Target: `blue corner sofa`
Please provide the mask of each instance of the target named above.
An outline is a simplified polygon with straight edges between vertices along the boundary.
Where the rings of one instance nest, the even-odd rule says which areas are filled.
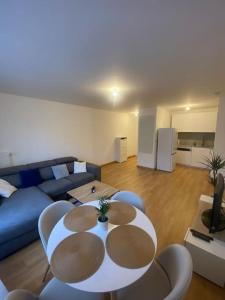
[[[19,189],[8,198],[0,198],[0,259],[2,259],[18,250],[39,238],[38,229],[38,219],[43,209],[54,201],[61,199],[67,199],[67,191],[85,184],[93,180],[101,180],[101,168],[98,166],[87,162],[87,172],[77,174],[73,174],[74,166],[74,162],[78,159],[74,157],[64,157],[51,160],[0,169],[0,178],[5,180],[18,188]],[[43,182],[37,186],[33,186],[26,188],[21,188],[21,181],[19,172],[25,170],[30,170],[33,169],[38,169]],[[66,164],[69,172],[69,176],[55,180],[51,167],[60,164]]]

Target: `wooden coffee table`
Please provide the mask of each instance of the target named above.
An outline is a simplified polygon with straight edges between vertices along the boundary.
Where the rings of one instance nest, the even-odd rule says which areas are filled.
[[[76,200],[77,200],[82,203],[85,203],[90,201],[97,200],[104,196],[110,197],[119,191],[119,190],[111,186],[96,180],[94,181],[93,181],[80,187],[74,189],[67,192],[70,196]],[[94,185],[96,189],[95,193],[92,193],[91,189]]]

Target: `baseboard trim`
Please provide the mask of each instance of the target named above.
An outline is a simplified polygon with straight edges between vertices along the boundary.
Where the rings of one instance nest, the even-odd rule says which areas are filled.
[[[133,158],[138,156],[136,155],[132,155],[127,157],[129,158],[127,159]]]
[[[99,166],[102,167],[112,164],[117,162],[116,161],[112,161],[101,165]]]
[[[136,166],[139,168],[141,168],[150,170],[154,171],[158,169],[155,168],[147,167],[139,165]]]
[[[177,165],[189,168],[203,170],[207,170],[207,168],[195,166],[187,165],[181,163],[177,163]]]
[[[99,166],[102,167],[112,164],[117,162],[116,161],[112,161],[101,165]],[[130,155],[132,156],[128,156],[128,159],[136,157],[138,155]]]

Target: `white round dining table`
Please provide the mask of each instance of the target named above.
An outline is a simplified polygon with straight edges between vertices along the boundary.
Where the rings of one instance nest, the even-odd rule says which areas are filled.
[[[144,274],[150,267],[153,261],[153,259],[150,263],[143,267],[135,269],[131,269],[123,267],[115,263],[110,257],[107,253],[107,251],[105,248],[105,253],[103,261],[101,265],[97,271],[92,275],[88,278],[82,281],[74,283],[66,283],[70,286],[84,291],[91,292],[102,292],[102,293],[115,291],[122,288],[127,286],[134,282],[144,275]],[[53,229],[50,235],[47,246],[47,255],[49,263],[51,262],[51,258],[57,246],[65,239],[69,236],[74,234],[76,232],[70,230],[65,227],[64,222],[64,215],[57,223]],[[152,238],[155,248],[155,254],[157,247],[157,239],[155,231],[153,226],[150,220],[143,212],[138,209],[134,207],[136,211],[136,217],[128,225],[134,225],[142,229]],[[112,230],[119,225],[114,225],[109,223],[108,232],[104,233],[98,224],[87,231],[88,232],[95,234],[100,237],[105,245],[106,238],[108,233]],[[99,208],[99,200],[94,201],[88,202],[82,205],[91,205]],[[113,200],[110,200],[110,202],[117,202]],[[76,268],[76,266],[71,266],[71,268]]]

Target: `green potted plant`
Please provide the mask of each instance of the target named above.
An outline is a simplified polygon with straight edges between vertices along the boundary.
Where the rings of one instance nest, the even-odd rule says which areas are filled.
[[[107,199],[107,197],[101,197],[99,201],[99,208],[96,208],[98,212],[98,224],[103,227],[107,230],[108,225],[108,221],[107,212],[109,211],[110,207],[110,205]]]
[[[225,165],[225,161],[224,157],[220,154],[217,153],[213,151],[210,152],[210,157],[205,157],[205,161],[201,163],[204,165],[210,170],[210,175],[209,175],[211,179],[213,185],[215,188],[217,177],[218,171],[222,169],[224,169]]]

